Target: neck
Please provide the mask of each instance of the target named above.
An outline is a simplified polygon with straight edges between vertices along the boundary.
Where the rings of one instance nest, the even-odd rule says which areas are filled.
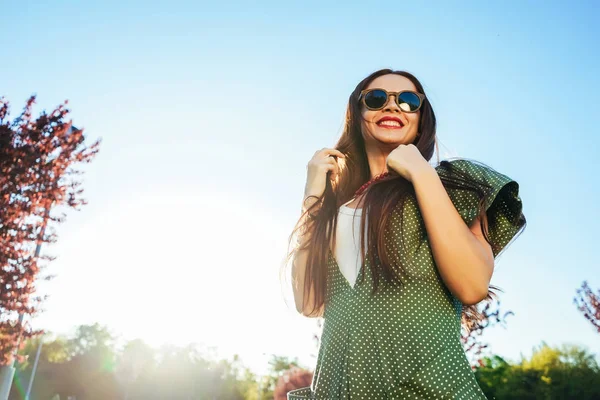
[[[387,156],[391,153],[392,149],[388,151],[387,149],[375,148],[376,149],[371,148],[366,150],[368,162],[369,164],[371,175],[370,177],[371,179],[381,174],[389,171],[386,162]]]

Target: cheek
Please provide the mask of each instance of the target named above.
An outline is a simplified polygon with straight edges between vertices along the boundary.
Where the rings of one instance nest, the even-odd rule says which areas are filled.
[[[409,120],[412,125],[418,126],[419,122],[419,115],[417,114],[411,114],[407,116]]]
[[[376,112],[368,110],[363,110],[361,113],[362,118],[364,123],[369,123],[373,121],[374,115]]]
[[[363,137],[368,136],[372,136],[374,129],[372,121],[374,117],[374,112],[370,111],[363,111],[361,114],[361,120],[360,122],[361,130]]]

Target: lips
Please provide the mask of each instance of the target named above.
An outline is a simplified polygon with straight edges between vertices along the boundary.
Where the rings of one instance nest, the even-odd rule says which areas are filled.
[[[379,126],[393,128],[401,128],[405,125],[404,124],[401,119],[396,117],[387,116],[382,118],[376,123]]]

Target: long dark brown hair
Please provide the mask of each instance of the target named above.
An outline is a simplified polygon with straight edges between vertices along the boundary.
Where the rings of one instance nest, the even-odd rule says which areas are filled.
[[[307,299],[307,293],[314,292],[313,313],[321,308],[326,302],[327,275],[327,265],[331,242],[335,243],[338,209],[352,198],[359,187],[371,178],[371,172],[367,157],[362,129],[362,117],[359,95],[375,78],[388,74],[394,74],[406,77],[413,83],[419,93],[425,94],[422,85],[416,77],[409,72],[381,69],[371,74],[361,81],[350,95],[347,107],[343,132],[334,148],[345,154],[345,160],[337,159],[340,164],[339,174],[334,182],[328,176],[324,193],[315,203],[302,214],[290,236],[290,252],[286,260],[286,265],[297,251],[301,249],[308,249],[303,301]],[[413,184],[390,169],[391,175],[371,185],[364,195],[364,211],[361,217],[361,250],[362,260],[369,256],[370,273],[374,282],[373,293],[377,291],[382,282],[393,285],[401,285],[406,271],[399,259],[391,256],[385,240],[386,230],[394,208],[402,207],[406,198],[415,195]],[[429,101],[426,96],[421,107],[417,138],[413,143],[428,162],[432,157],[436,148],[436,117]],[[458,188],[476,192],[480,200],[480,216],[485,216],[484,201],[487,185],[483,182],[473,182],[458,174],[439,174],[445,188]],[[476,305],[463,307],[462,321],[466,329],[473,328],[482,317]],[[294,243],[299,232],[310,231],[312,233],[302,248]],[[491,285],[485,301],[491,301],[496,295],[494,291],[500,289]],[[448,161],[439,162],[438,151],[438,165],[449,172],[453,169]],[[482,219],[481,226],[486,241],[491,244]],[[367,215],[368,219],[367,239],[364,233]],[[494,226],[495,221],[488,221],[489,230]],[[364,279],[366,271],[363,267],[360,279]],[[306,214],[314,215],[313,219],[307,219]],[[365,240],[367,240],[367,253],[365,253]],[[310,228],[305,224],[311,224]]]

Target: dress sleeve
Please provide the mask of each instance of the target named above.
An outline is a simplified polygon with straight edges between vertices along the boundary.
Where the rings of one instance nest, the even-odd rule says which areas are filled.
[[[486,211],[488,223],[488,232],[494,257],[498,256],[507,246],[525,225],[526,221],[522,211],[522,201],[519,195],[519,186],[517,182],[509,177],[500,173],[490,167],[471,160],[461,159],[442,161],[436,169],[441,178],[448,178],[449,184],[443,179],[442,180],[450,198],[463,220],[470,226],[479,214],[479,207],[481,200]],[[476,191],[467,189],[466,186],[479,189],[480,195]]]

